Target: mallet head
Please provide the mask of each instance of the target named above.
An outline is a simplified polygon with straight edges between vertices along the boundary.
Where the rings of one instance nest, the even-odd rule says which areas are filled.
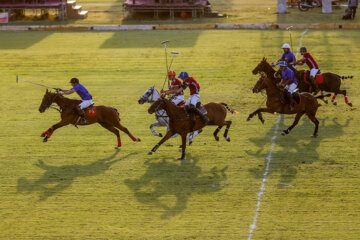
[[[161,44],[165,44],[171,41],[169,40],[164,40],[166,41],[162,41]]]
[[[16,77],[16,83],[18,83],[18,74]]]
[[[171,54],[179,54],[179,52],[171,52]]]

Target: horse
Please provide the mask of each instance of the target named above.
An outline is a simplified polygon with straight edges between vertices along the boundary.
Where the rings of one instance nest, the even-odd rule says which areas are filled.
[[[75,106],[81,103],[81,100],[77,100],[69,99],[57,92],[53,93],[47,90],[46,90],[39,108],[39,112],[42,113],[47,109],[55,102],[60,108],[59,112],[61,113],[61,121],[56,124],[52,125],[48,130],[44,131],[40,136],[44,138],[42,142],[47,142],[56,129],[60,128],[69,124],[78,125],[89,125],[95,123],[99,123],[103,127],[113,133],[117,136],[117,146],[114,148],[117,149],[121,147],[121,142],[120,135],[118,129],[124,132],[135,142],[139,142],[141,140],[139,138],[135,138],[128,130],[128,129],[120,124],[119,112],[115,108],[101,105],[97,106],[91,106],[85,110],[88,117],[88,124],[85,124],[80,121],[80,117],[75,110]]]
[[[335,98],[340,93],[344,95],[345,102],[350,106],[352,106],[352,103],[348,102],[348,98],[347,95],[346,90],[340,90],[341,83],[341,79],[352,78],[354,76],[340,76],[336,74],[330,72],[322,73],[322,79],[323,77],[322,83],[318,85],[319,89],[318,90],[335,93],[331,100],[334,105],[336,105]],[[258,73],[264,72],[272,81],[276,83],[281,80],[281,75],[268,63],[266,58],[263,58],[259,63],[253,70],[252,72],[254,75]],[[309,77],[306,78],[307,74],[305,74],[305,71],[300,71],[296,70],[293,66],[289,66],[290,69],[293,70],[296,77],[298,81],[298,88],[300,92],[309,92],[313,93],[315,89],[310,89],[310,84]],[[326,104],[328,101],[323,98],[321,98]]]
[[[160,126],[165,126],[167,127],[166,134],[169,130],[169,118],[165,110],[161,109],[160,109],[156,111],[155,112],[155,118],[157,122],[150,125],[150,129],[154,136],[164,137],[161,133],[157,133],[154,129],[155,126],[162,127]],[[147,89],[143,95],[142,95],[138,101],[139,104],[144,104],[145,102],[149,103],[153,103],[161,97],[160,93],[156,90],[154,86],[151,86],[148,90]],[[190,136],[187,139],[187,143],[188,141],[190,146],[192,143],[193,138],[202,132],[202,128],[194,132],[188,135]],[[171,137],[175,137],[179,134],[175,134]]]
[[[323,98],[325,96],[321,96],[315,97],[309,93],[299,93],[298,95],[297,104],[294,105],[294,110],[290,112],[289,104],[284,104],[282,100],[282,90],[273,82],[266,76],[261,76],[253,88],[253,93],[257,93],[265,89],[267,96],[266,108],[259,108],[248,116],[247,121],[249,121],[257,114],[262,123],[264,123],[264,118],[263,120],[261,112],[288,114],[296,114],[295,120],[291,126],[285,130],[282,131],[281,135],[285,136],[285,135],[290,133],[290,132],[298,123],[303,114],[306,114],[311,121],[315,124],[315,129],[313,134],[311,137],[318,137],[318,128],[319,122],[315,116],[319,106],[317,99]]]
[[[225,120],[227,113],[226,108],[230,113],[235,113],[235,111],[231,110],[226,103],[217,103],[211,102],[204,105],[206,110],[209,121],[206,125],[201,120],[199,116],[195,116],[195,120],[190,118],[184,108],[179,107],[174,104],[169,100],[163,97],[161,97],[153,103],[148,110],[149,114],[151,114],[158,110],[164,109],[169,117],[169,130],[159,143],[154,146],[152,150],[148,152],[148,156],[152,154],[166,141],[173,135],[176,133],[180,135],[182,139],[182,156],[177,160],[184,160],[185,157],[186,139],[187,134],[195,130],[201,129],[207,125],[214,125],[219,127],[213,133],[216,141],[219,141],[219,137],[217,135],[221,128],[226,125],[226,129],[224,133],[224,138],[229,142],[228,132],[231,125],[233,121],[227,121]]]

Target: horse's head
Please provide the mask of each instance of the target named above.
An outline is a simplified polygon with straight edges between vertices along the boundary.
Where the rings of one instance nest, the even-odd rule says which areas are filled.
[[[265,75],[261,75],[261,76],[254,86],[252,90],[253,92],[254,93],[258,93],[267,87],[266,80],[267,77]]]
[[[145,104],[143,103],[147,102],[151,103],[156,101],[160,96],[159,92],[156,90],[154,86],[152,86],[142,95],[138,101],[139,104]]]
[[[270,63],[268,63],[266,58],[264,57],[253,70],[252,73],[255,75],[261,72],[265,72],[266,68],[271,65],[268,64]]]
[[[166,106],[166,99],[162,96],[159,98],[149,107],[148,112],[150,114],[151,114],[159,110],[161,110],[165,108]]]
[[[43,97],[41,104],[39,108],[39,112],[42,113],[48,108],[51,106],[51,105],[55,100],[58,95],[57,93],[51,93],[50,91],[46,90],[46,92]]]

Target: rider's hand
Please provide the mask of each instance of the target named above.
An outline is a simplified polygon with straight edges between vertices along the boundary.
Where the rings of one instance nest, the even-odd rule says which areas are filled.
[[[61,92],[63,90],[60,88],[56,88],[54,89],[58,92]]]
[[[163,88],[162,90],[161,88],[160,93],[163,94],[164,92]]]
[[[275,67],[277,65],[276,62],[274,62],[270,64],[272,65],[270,66]]]

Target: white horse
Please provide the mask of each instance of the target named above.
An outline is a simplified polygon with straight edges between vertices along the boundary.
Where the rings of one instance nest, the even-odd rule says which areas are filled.
[[[157,121],[157,122],[150,125],[150,129],[152,132],[154,136],[164,137],[161,133],[157,133],[154,129],[155,126],[159,127],[166,126],[167,128],[166,134],[169,130],[169,118],[165,110],[158,110],[156,111],[155,112],[155,117]],[[154,102],[161,97],[160,93],[156,90],[154,86],[152,86],[142,95],[138,101],[139,104],[144,104],[145,102],[152,103]],[[193,138],[202,132],[202,129],[200,129],[194,132],[193,132],[188,136],[187,141],[190,145],[192,142]],[[175,137],[179,134],[176,134],[171,137]]]

